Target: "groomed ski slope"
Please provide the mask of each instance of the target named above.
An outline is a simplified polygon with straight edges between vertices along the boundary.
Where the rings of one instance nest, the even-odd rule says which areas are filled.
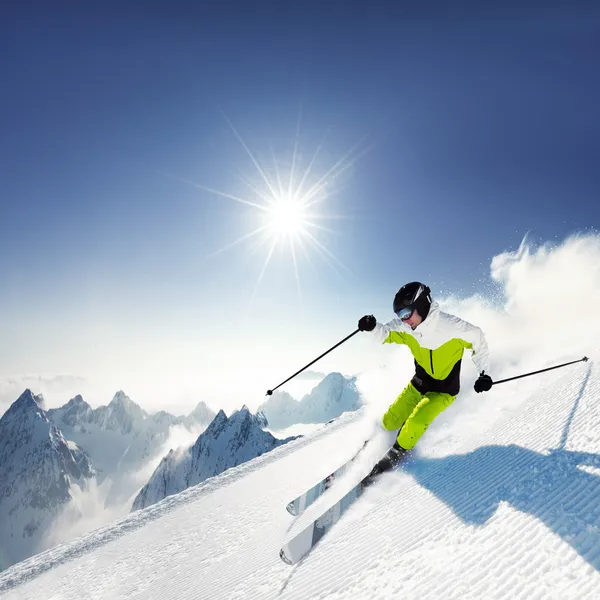
[[[305,559],[291,568],[277,557],[281,544],[310,518],[311,511],[295,520],[285,510],[286,503],[344,460],[362,443],[367,419],[362,413],[348,414],[320,430],[199,485],[108,527],[29,559],[0,574],[0,596],[7,599],[62,600],[136,598],[176,599],[323,598],[345,600],[391,598],[582,598],[600,598],[600,369],[591,361],[537,377],[536,385],[514,382],[493,390],[493,410],[478,412],[476,418],[457,419],[477,397],[468,393],[453,417],[429,432],[430,439],[402,472],[389,473],[369,490]],[[332,488],[314,508],[322,507]]]

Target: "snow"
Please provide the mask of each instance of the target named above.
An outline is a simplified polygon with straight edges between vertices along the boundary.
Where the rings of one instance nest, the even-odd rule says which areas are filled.
[[[329,425],[133,514],[116,523],[17,564],[0,575],[0,595],[7,599],[154,598],[161,599],[324,598],[338,600],[404,598],[595,598],[600,588],[600,402],[600,368],[590,361],[537,377],[535,390],[527,380],[504,384],[491,394],[495,408],[488,402],[466,420],[466,403],[476,404],[480,397],[466,391],[463,403],[457,403],[454,418],[434,422],[417,454],[402,470],[388,474],[368,489],[304,560],[290,568],[278,556],[279,549],[310,517],[311,509],[325,506],[346,478],[336,483],[306,514],[294,519],[285,510],[286,503],[353,454],[373,427],[367,409],[347,413]]]
[[[264,429],[276,437],[282,439],[286,437],[290,437],[304,435],[308,435],[317,431],[327,425],[319,422],[318,424],[296,424],[286,428],[285,429],[275,430],[268,427]]]

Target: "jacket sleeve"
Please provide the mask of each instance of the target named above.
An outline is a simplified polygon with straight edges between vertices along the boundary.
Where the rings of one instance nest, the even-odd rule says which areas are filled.
[[[448,315],[450,324],[454,329],[458,329],[460,333],[460,338],[467,342],[471,348],[472,352],[472,359],[479,373],[484,371],[489,375],[490,366],[489,359],[489,352],[487,342],[483,331],[478,327],[470,323],[452,315]]]
[[[394,334],[399,334],[406,331],[408,326],[399,319],[394,319],[384,324],[377,322],[375,328],[372,332],[375,339],[382,343],[397,343],[402,344],[404,343],[403,336]]]

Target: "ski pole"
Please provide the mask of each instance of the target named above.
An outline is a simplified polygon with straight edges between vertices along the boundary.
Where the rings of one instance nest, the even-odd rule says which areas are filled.
[[[281,383],[274,388],[267,391],[265,395],[272,395],[273,391],[280,387],[306,369],[327,354],[345,342],[361,330],[357,329],[355,331],[339,342],[308,364]]]
[[[559,365],[520,375],[508,378],[498,381],[494,381],[493,384],[494,385],[514,380],[533,375],[537,374],[551,370],[563,367],[580,362],[588,362],[588,357],[584,356],[583,358],[569,362]]]

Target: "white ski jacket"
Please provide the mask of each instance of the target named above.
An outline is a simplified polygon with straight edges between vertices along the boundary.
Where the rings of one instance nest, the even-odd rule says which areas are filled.
[[[433,300],[427,318],[413,330],[397,317],[385,324],[377,323],[372,333],[381,343],[396,343],[408,345],[416,361],[432,379],[442,380],[449,376],[456,363],[462,359],[464,349],[472,350],[472,359],[479,373],[484,371],[489,375],[489,355],[487,343],[483,331],[478,327],[453,315],[441,311],[437,302]]]

